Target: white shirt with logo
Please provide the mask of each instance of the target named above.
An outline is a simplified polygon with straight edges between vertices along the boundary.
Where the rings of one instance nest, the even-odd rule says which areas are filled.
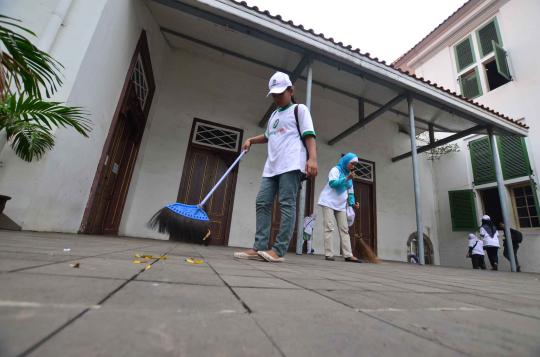
[[[473,238],[475,239],[469,239],[469,247],[472,248],[472,253],[470,254],[477,255],[484,255],[483,242],[483,241],[477,238]]]
[[[483,245],[487,247],[500,247],[500,244],[497,231],[496,230],[492,237],[482,226],[480,229],[480,234],[483,238]]]
[[[270,117],[265,135],[268,140],[268,154],[262,177],[271,177],[295,170],[299,170],[305,173],[306,159],[306,151],[299,134],[296,123],[294,112],[295,105],[291,105],[283,110],[278,109]],[[302,104],[298,104],[298,118],[299,128],[303,137],[310,135],[315,135],[312,119],[308,108]]]
[[[340,193],[339,193],[334,189],[330,187],[329,182],[340,178],[340,172],[337,167],[333,167],[330,171],[328,176],[328,180],[321,193],[319,197],[318,205],[330,208],[336,211],[345,211],[349,192],[350,193],[354,193],[353,187]]]

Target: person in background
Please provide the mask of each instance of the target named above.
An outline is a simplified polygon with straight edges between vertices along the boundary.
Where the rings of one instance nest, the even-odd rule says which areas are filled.
[[[329,173],[327,182],[320,194],[318,204],[322,208],[323,214],[325,259],[331,261],[335,261],[332,243],[332,238],[335,228],[334,219],[337,224],[337,229],[340,237],[344,260],[348,262],[361,263],[362,261],[353,255],[352,250],[346,211],[347,204],[357,209],[359,205],[355,200],[352,178],[354,177],[352,171],[358,160],[357,154],[352,153],[347,153],[341,157],[337,165],[332,168]]]
[[[478,238],[475,234],[470,233],[468,237],[468,249],[467,258],[471,258],[473,269],[480,269],[485,270],[486,268],[484,257],[483,241]]]
[[[500,245],[497,229],[491,220],[490,216],[484,215],[482,218],[482,224],[480,228],[480,235],[483,241],[484,250],[486,250],[488,257],[492,270],[498,270],[498,252]]]
[[[523,237],[522,233],[514,229],[510,228],[510,233],[512,241],[513,249],[515,260],[517,272],[521,272],[521,270],[517,255],[517,251],[519,247],[520,244],[522,243]],[[510,261],[506,239],[508,239],[505,237],[503,241],[503,256]],[[503,235],[504,233],[504,227],[505,229],[504,223],[501,222],[499,225],[499,229],[503,231]]]

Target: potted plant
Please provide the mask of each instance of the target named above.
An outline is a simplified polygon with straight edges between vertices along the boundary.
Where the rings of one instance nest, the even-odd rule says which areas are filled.
[[[39,159],[54,146],[54,130],[58,127],[65,127],[73,129],[87,138],[90,128],[90,122],[82,108],[78,107],[67,106],[63,103],[48,100],[62,84],[60,73],[62,65],[48,54],[35,47],[25,35],[35,36],[35,34],[21,25],[19,20],[0,15],[0,153],[6,144],[10,145],[18,157],[28,162]],[[0,215],[6,202],[11,197],[0,194]]]

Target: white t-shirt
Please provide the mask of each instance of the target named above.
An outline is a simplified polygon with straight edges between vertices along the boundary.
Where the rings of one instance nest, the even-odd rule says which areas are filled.
[[[480,255],[484,256],[483,241],[477,238],[473,238],[475,239],[469,239],[469,247],[474,247],[472,251],[472,254]]]
[[[305,173],[306,159],[306,150],[301,140],[296,124],[294,112],[295,105],[294,104],[282,110],[278,109],[272,114],[269,120],[265,136],[268,140],[268,154],[262,177],[271,177],[295,170],[299,170]],[[298,120],[300,131],[303,137],[307,135],[315,135],[312,119],[308,109],[304,104],[298,104]]]
[[[328,180],[321,193],[319,197],[318,205],[328,207],[334,210],[339,211],[345,211],[349,192],[350,193],[355,193],[352,187],[349,189],[339,194],[338,194],[336,190],[330,187],[329,183],[330,181],[339,179],[340,175],[340,171],[337,167],[333,167],[330,171],[328,176]]]
[[[490,236],[488,232],[482,227],[480,229],[480,234],[483,238],[483,245],[487,247],[491,246],[494,247],[500,247],[500,244],[498,236],[498,232],[496,230],[493,236]]]

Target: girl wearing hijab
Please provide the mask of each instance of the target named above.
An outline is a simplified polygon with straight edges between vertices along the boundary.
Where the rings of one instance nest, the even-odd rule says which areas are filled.
[[[493,270],[498,270],[498,250],[500,246],[497,229],[495,225],[491,221],[490,217],[487,215],[482,216],[482,225],[480,228],[480,236],[482,237],[483,241],[484,250],[486,250],[490,264]]]
[[[335,261],[332,245],[332,233],[334,230],[334,217],[337,225],[343,251],[343,255],[346,262],[351,262],[362,263],[359,259],[353,256],[348,228],[346,210],[347,204],[358,209],[359,204],[355,202],[351,171],[358,160],[357,154],[352,153],[348,153],[343,155],[336,166],[331,169],[328,176],[328,180],[320,195],[318,203],[322,208],[323,212],[324,236],[325,260]]]

